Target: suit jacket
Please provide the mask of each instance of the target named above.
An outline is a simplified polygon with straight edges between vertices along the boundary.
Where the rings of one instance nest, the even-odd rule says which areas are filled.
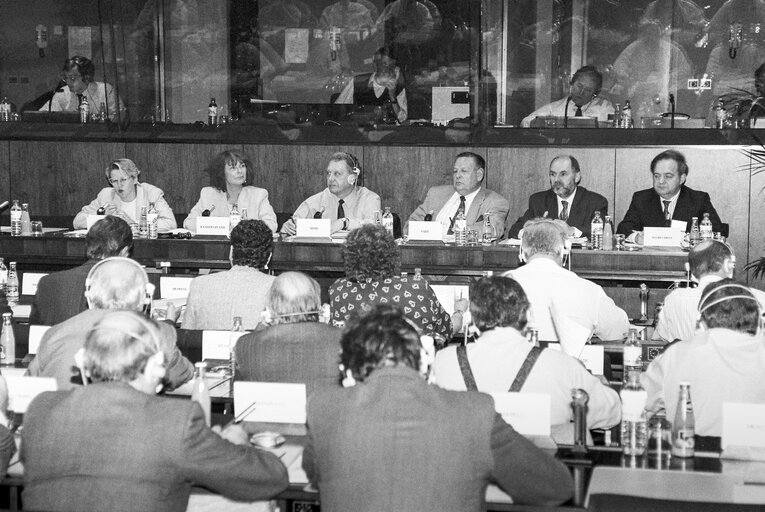
[[[177,228],[176,221],[172,210],[166,201],[162,190],[155,186],[145,183],[137,183],[136,191],[135,209],[123,210],[123,203],[113,187],[104,187],[90,204],[83,206],[82,210],[75,216],[73,223],[74,229],[84,229],[87,225],[87,216],[96,214],[98,209],[106,204],[113,205],[122,210],[137,223],[140,221],[140,207],[149,207],[149,203],[154,203],[158,213],[158,230],[163,231]]]
[[[509,207],[509,203],[507,199],[495,192],[482,187],[474,199],[466,215],[468,230],[477,230],[480,234],[483,224],[484,216],[488,211],[491,215],[491,221],[500,236],[504,231],[504,227]],[[409,221],[422,221],[427,213],[433,210],[433,221],[437,217],[440,211],[455,192],[453,185],[443,185],[430,188],[425,199],[409,217]]]
[[[569,216],[567,222],[569,226],[575,227],[581,231],[584,236],[589,236],[591,227],[591,221],[594,215],[595,211],[599,211],[603,220],[608,211],[608,203],[607,198],[578,185],[572,204],[569,204]],[[509,229],[508,238],[518,238],[519,232],[527,221],[533,218],[546,216],[552,219],[558,219],[558,206],[556,194],[551,190],[534,193],[530,196],[528,209]]]
[[[573,487],[569,471],[549,454],[537,448],[496,415],[491,397],[482,393],[447,391],[427,383],[415,370],[402,366],[377,368],[361,383],[349,388],[318,390],[309,400],[307,411],[308,437],[303,457],[303,466],[310,480],[319,486],[323,512],[346,511],[480,511],[487,483],[494,480],[519,503],[557,504],[570,498]]]
[[[30,314],[29,323],[31,324],[52,326],[62,322],[89,308],[84,295],[86,277],[98,260],[90,260],[84,264],[74,268],[50,274],[40,279]]]
[[[262,220],[273,231],[277,231],[277,218],[268,198],[268,190],[251,186],[244,186],[241,191],[237,200],[238,208],[241,214],[243,208],[247,209],[248,218]],[[184,228],[196,232],[196,219],[206,210],[214,207],[210,214],[213,217],[229,217],[230,208],[226,193],[213,187],[203,187],[200,193],[200,198],[191,210],[183,223]]]
[[[622,221],[618,224],[617,233],[628,235],[633,231],[642,231],[644,227],[665,227],[665,220],[660,196],[651,188],[634,193],[629,207]],[[713,232],[721,231],[722,222],[711,202],[709,194],[701,191],[697,191],[682,184],[673,215],[673,219],[687,222],[686,231],[690,231],[692,217],[698,217],[699,223],[703,218],[703,214],[708,213],[713,226]]]
[[[256,269],[245,266],[235,266],[227,271],[196,277],[191,282],[182,324],[183,329],[228,330],[232,327],[233,317],[242,316],[243,328],[247,330],[254,329],[261,319],[261,313],[265,310],[266,296],[275,277],[263,273]]]
[[[34,510],[123,511],[185,511],[192,484],[203,486],[234,499],[251,501],[269,498],[285,489],[288,481],[286,468],[275,455],[252,447],[235,445],[221,438],[206,426],[201,408],[196,402],[158,397],[137,391],[124,382],[96,383],[68,391],[46,392],[35,398],[25,414],[21,453],[24,469],[24,506]]]
[[[240,338],[237,342],[235,350],[237,364],[243,380],[254,381],[306,383],[308,395],[318,388],[339,386],[339,372],[338,368],[341,330],[335,327],[317,322],[301,322],[295,323],[279,324],[255,331]]]

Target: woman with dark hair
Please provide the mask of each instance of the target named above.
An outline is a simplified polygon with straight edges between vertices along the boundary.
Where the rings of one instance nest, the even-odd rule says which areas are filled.
[[[268,190],[248,185],[254,181],[254,170],[251,161],[242,153],[232,150],[226,150],[215,156],[206,169],[210,177],[210,186],[203,188],[200,193],[200,198],[187,217],[184,222],[184,228],[196,231],[196,218],[207,212],[213,217],[228,217],[233,206],[236,205],[243,219],[247,218],[262,221],[274,232],[277,228],[277,217],[268,199]],[[244,209],[247,214],[245,218]]]
[[[388,304],[400,308],[404,313],[423,333],[439,337],[443,340],[451,337],[452,330],[451,320],[425,279],[399,276],[400,256],[398,248],[392,236],[381,226],[368,224],[350,232],[344,245],[345,277],[337,280],[330,287],[329,292],[332,317],[335,322],[344,321],[357,314],[363,314],[375,304]]]

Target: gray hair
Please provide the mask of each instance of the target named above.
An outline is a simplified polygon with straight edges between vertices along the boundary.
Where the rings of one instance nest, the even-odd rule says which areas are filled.
[[[312,278],[300,272],[286,272],[279,275],[272,284],[267,297],[267,304],[273,319],[273,323],[293,323],[313,321],[318,321],[319,313],[321,309],[320,285]]]
[[[567,229],[562,221],[546,218],[537,218],[527,221],[524,225],[521,243],[521,248],[523,255],[527,260],[533,256],[538,254],[542,254],[552,256],[556,258],[562,258],[564,248],[567,237]]]
[[[141,171],[138,168],[132,160],[125,158],[113,160],[105,170],[105,175],[108,181],[111,177],[111,172],[114,170],[119,170],[129,177],[133,177],[137,179]]]
[[[146,272],[135,260],[123,257],[111,257],[102,260],[93,267],[86,278],[86,295],[90,302],[92,309],[125,309],[137,311],[142,310],[147,297],[147,286],[149,282]]]

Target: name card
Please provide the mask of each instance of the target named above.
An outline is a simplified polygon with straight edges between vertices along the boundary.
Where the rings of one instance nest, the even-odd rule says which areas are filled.
[[[107,215],[102,215],[88,214],[86,218],[86,229],[88,230],[97,222],[107,217],[105,216]]]
[[[736,458],[752,460],[765,460],[765,404],[741,403],[726,403],[722,404],[722,429],[721,446],[724,458]]]
[[[43,377],[17,376],[6,376],[5,379],[8,387],[9,401],[8,409],[17,413],[25,413],[31,401],[39,394],[46,391],[57,391],[57,384],[55,378]]]
[[[229,359],[231,350],[235,343],[242,335],[247,334],[247,332],[237,332],[225,331],[205,330],[202,334],[202,360],[213,359]]]
[[[296,219],[296,237],[313,238],[331,238],[331,219]]]
[[[38,284],[41,278],[47,275],[47,273],[41,273],[25,272],[22,276],[21,291],[21,295],[29,295],[27,296],[35,295],[37,290]]]
[[[28,353],[36,355],[42,338],[45,333],[51,326],[34,325],[30,325],[29,329],[28,338]]]
[[[224,236],[229,236],[229,226],[230,224],[229,217],[204,217],[200,216],[196,218],[196,234],[201,235]]]
[[[523,435],[532,436],[551,436],[551,399],[549,394],[506,392],[504,393],[490,393],[494,399],[496,412],[517,431]]]
[[[604,375],[604,347],[601,345],[585,345],[578,356],[571,356],[577,358],[583,363],[585,367],[595,375]],[[548,343],[547,348],[554,350],[561,351],[561,345],[557,343]]]
[[[192,278],[188,277],[180,277],[160,276],[160,297],[163,299],[175,299],[182,298],[184,299],[188,297],[190,285]]]
[[[673,247],[680,247],[683,237],[683,231],[674,228],[646,227],[644,229],[644,246]]]
[[[291,423],[304,424],[306,420],[306,384],[234,381],[234,412],[236,417],[255,404],[249,413],[242,421],[278,423]]]
[[[410,221],[408,226],[408,236],[409,240],[436,241],[442,241],[443,227],[440,222],[430,221]]]

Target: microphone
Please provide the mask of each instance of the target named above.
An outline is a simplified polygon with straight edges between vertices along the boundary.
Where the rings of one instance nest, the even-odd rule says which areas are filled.
[[[671,129],[675,128],[674,127],[675,119],[675,100],[674,96],[671,92],[669,95],[669,99],[671,110]]]
[[[568,114],[568,106],[572,99],[570,95],[567,98],[564,109],[564,128],[567,128]]]
[[[0,204],[0,213],[7,209],[8,208],[10,203],[7,200],[1,203]]]
[[[325,207],[322,207],[320,211],[315,212],[313,218],[316,219],[320,219],[322,218]]]

